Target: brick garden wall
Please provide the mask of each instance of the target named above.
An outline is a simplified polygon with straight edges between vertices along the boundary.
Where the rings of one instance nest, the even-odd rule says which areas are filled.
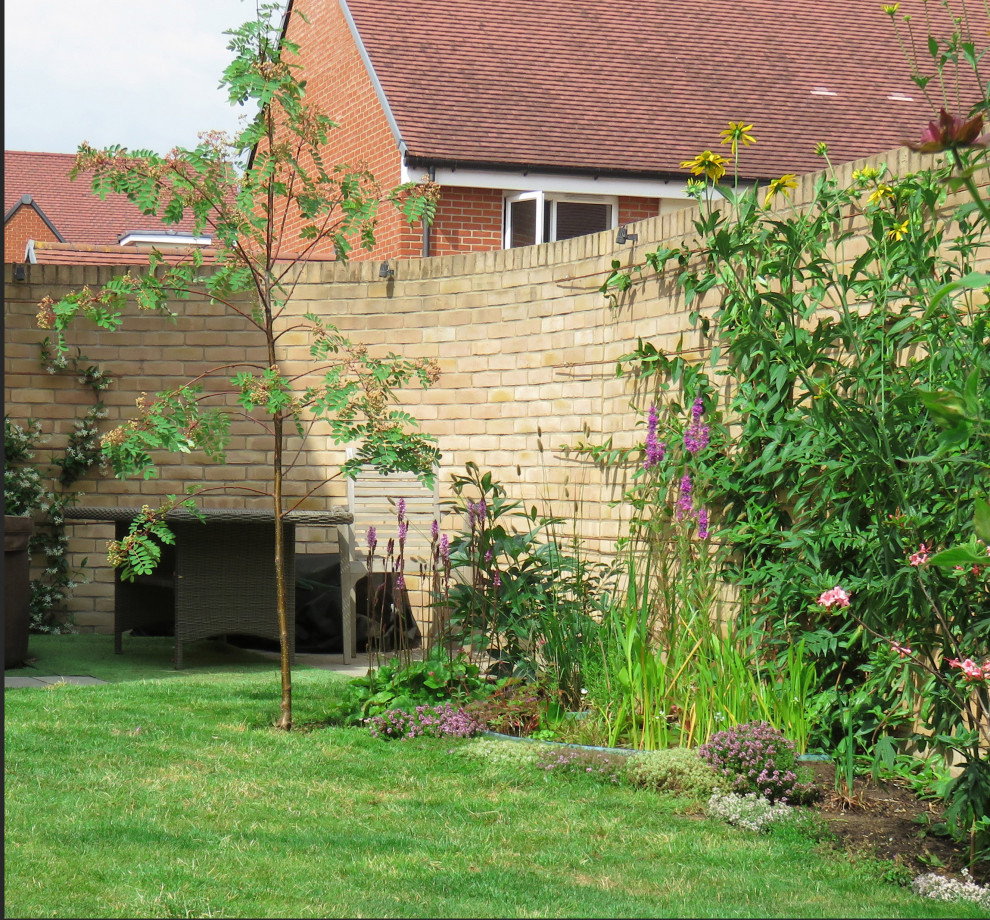
[[[614,231],[528,248],[398,261],[393,280],[379,280],[376,263],[312,263],[302,270],[293,316],[315,311],[370,349],[438,359],[444,375],[434,389],[406,393],[407,407],[442,449],[441,498],[450,497],[450,473],[463,471],[467,460],[493,471],[512,497],[572,519],[577,519],[585,550],[608,555],[622,529],[621,512],[607,503],[622,494],[622,481],[604,481],[595,466],[565,455],[563,448],[613,437],[616,447],[634,445],[644,436],[630,401],[643,408],[650,398],[614,375],[615,361],[642,337],[665,349],[702,357],[706,344],[690,325],[679,291],[652,278],[634,287],[613,312],[598,290],[614,258],[624,266],[639,263],[646,251],[691,235],[693,208],[644,220],[634,226],[640,241],[617,248]],[[123,331],[113,334],[77,327],[71,338],[90,362],[100,363],[118,382],[105,396],[110,426],[130,416],[137,396],[178,384],[212,366],[265,358],[257,338],[237,318],[221,317],[204,301],[181,302],[176,325],[143,315],[130,316]],[[112,276],[106,268],[31,265],[26,283],[14,284],[6,266],[6,410],[14,419],[39,418],[52,435],[51,448],[63,445],[76,415],[93,401],[69,373],[48,377],[38,365],[38,344],[45,334],[33,328],[36,304],[45,294],[56,298],[84,284],[96,286]],[[266,437],[247,423],[235,420],[228,466],[211,465],[198,456],[164,459],[162,481],[124,483],[91,475],[80,483],[83,504],[140,504],[198,481],[256,483],[266,479]],[[71,525],[73,553],[90,558],[92,583],[79,587],[71,606],[80,627],[107,631],[112,625],[112,574],[103,561],[109,526]],[[343,459],[343,450],[321,434],[306,444],[290,494],[301,495],[327,477]],[[318,489],[304,507],[319,509],[345,503],[345,485],[338,480]],[[306,341],[301,331],[284,337],[289,374],[306,368]],[[335,551],[332,534],[304,528],[299,534],[299,552]],[[897,175],[925,166],[924,159],[899,150],[867,162],[888,162]],[[236,493],[210,496],[209,506],[243,507],[252,501]],[[793,194],[797,202],[810,195],[815,177],[810,175]],[[394,521],[381,522],[380,540],[394,533]],[[842,182],[860,162],[839,170]],[[292,437],[287,445],[290,456],[301,445]]]

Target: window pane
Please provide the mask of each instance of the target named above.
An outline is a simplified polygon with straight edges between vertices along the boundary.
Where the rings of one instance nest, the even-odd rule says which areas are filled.
[[[509,203],[510,235],[510,247],[533,245],[536,241],[536,199],[526,199]]]
[[[556,239],[563,240],[586,234],[603,231],[610,227],[610,205],[560,201],[556,203],[557,212]]]

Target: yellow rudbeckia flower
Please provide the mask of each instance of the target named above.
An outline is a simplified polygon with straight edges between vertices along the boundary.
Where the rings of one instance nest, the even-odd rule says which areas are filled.
[[[894,195],[892,187],[887,184],[880,184],[870,195],[867,200],[867,205],[881,205],[885,200],[892,199]]]
[[[899,225],[895,225],[892,229],[888,231],[886,235],[889,240],[900,240],[909,232],[909,221],[906,220]]]
[[[797,188],[798,184],[795,174],[783,174],[779,178],[775,179],[770,182],[764,204],[768,208],[773,198],[779,193],[783,194],[785,198],[789,198],[790,190]]]
[[[756,143],[755,137],[750,133],[754,127],[753,123],[747,124],[741,121],[735,122],[730,121],[727,129],[723,130],[720,134],[722,144],[730,144],[731,153],[735,157],[740,142],[744,146],[748,146]]]
[[[682,161],[681,168],[689,169],[693,175],[704,175],[709,179],[715,182],[725,174],[725,158],[711,151],[705,151],[691,160]]]

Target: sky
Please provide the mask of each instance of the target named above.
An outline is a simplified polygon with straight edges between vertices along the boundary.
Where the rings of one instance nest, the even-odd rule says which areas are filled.
[[[237,131],[242,109],[230,106],[217,84],[231,57],[223,31],[254,18],[255,0],[5,0],[5,102],[4,149],[74,154],[83,140],[95,147],[116,145],[165,153],[175,146],[195,147],[198,132],[209,130]]]

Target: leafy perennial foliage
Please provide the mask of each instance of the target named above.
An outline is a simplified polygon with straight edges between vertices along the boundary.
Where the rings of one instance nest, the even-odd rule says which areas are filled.
[[[986,299],[990,276],[977,270],[987,250],[987,208],[974,178],[986,172],[987,152],[955,145],[949,162],[898,179],[881,167],[860,169],[843,188],[830,168],[818,178],[811,202],[783,214],[754,188],[703,198],[692,243],[647,254],[646,261],[664,281],[680,288],[711,348],[707,369],[643,343],[620,363],[620,371],[658,380],[657,390],[719,391],[710,378],[727,379],[730,395],[717,421],[728,447],[709,469],[709,495],[722,523],[717,535],[724,545],[723,572],[756,605],[769,644],[804,640],[838,705],[869,683],[868,709],[914,715],[916,703],[931,734],[918,740],[964,757],[965,769],[950,789],[957,826],[973,828],[990,806],[990,770],[985,749],[990,733],[990,687],[951,674],[950,661],[984,661],[990,654],[990,573],[979,515],[988,516],[990,331]],[[634,282],[616,267],[602,289],[615,299]],[[854,606],[815,603],[839,585]],[[966,187],[973,199],[949,208],[946,191]]]

